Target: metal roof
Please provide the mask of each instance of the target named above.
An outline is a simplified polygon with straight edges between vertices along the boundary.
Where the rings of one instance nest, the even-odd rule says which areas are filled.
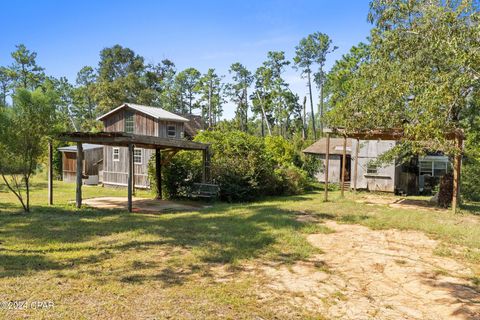
[[[317,154],[326,154],[326,144],[327,138],[321,138],[313,144],[303,150],[304,153]],[[329,149],[330,149],[329,154],[335,154],[339,155],[343,154],[343,138],[330,138],[330,142]],[[351,139],[347,139],[346,151],[347,155],[351,153]]]
[[[185,118],[171,112],[165,110],[159,107],[155,107],[135,104],[131,103],[124,103],[124,104],[97,118],[97,120],[101,120],[106,117],[115,112],[123,108],[130,108],[137,111],[148,115],[157,119],[168,120],[182,122],[188,122],[189,120]]]
[[[84,151],[93,149],[102,148],[103,148],[103,145],[94,144],[84,143],[83,145],[82,143],[83,149]],[[64,152],[77,152],[77,146],[75,145],[71,146],[62,147],[58,148],[59,151]]]

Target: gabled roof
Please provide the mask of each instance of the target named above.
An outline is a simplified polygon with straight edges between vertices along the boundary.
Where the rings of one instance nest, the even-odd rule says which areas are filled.
[[[124,103],[124,104],[97,118],[97,120],[101,120],[119,110],[125,108],[129,108],[145,114],[158,119],[175,121],[182,122],[188,122],[189,120],[185,118],[163,109],[159,107],[146,106],[129,103]]]
[[[315,154],[326,154],[326,144],[327,138],[321,138],[313,144],[303,150],[304,153]],[[330,151],[329,154],[343,155],[343,138],[330,138],[330,143],[329,147]],[[347,139],[346,154],[351,154],[351,139]]]
[[[100,148],[103,148],[103,145],[94,144],[84,143],[82,146],[84,151],[89,150]],[[58,148],[59,151],[64,152],[77,152],[77,146],[75,145],[71,146],[62,147]]]

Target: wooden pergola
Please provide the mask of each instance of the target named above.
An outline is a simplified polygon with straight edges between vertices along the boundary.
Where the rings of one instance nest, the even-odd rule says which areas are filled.
[[[181,150],[195,150],[202,151],[203,155],[203,181],[206,182],[210,180],[210,160],[209,145],[207,144],[184,140],[134,134],[130,134],[122,132],[101,132],[97,133],[75,132],[59,134],[56,139],[67,142],[76,142],[77,146],[76,173],[76,207],[81,209],[82,201],[82,172],[83,150],[82,144],[86,143],[128,148],[128,182],[127,186],[128,200],[128,211],[132,213],[132,197],[134,193],[134,163],[133,158],[134,148],[155,149],[155,154],[156,181],[157,193],[157,199],[161,199],[161,170],[162,166],[169,162],[176,153]],[[49,145],[49,161],[48,190],[49,205],[53,204],[53,173],[52,167],[53,151],[51,143]]]
[[[325,201],[328,201],[328,184],[330,136],[333,134],[342,136],[344,140],[342,158],[343,156],[341,176],[341,196],[344,197],[346,166],[346,152],[347,138],[357,139],[357,142],[355,151],[354,172],[353,174],[354,178],[353,184],[355,193],[357,189],[358,157],[359,151],[359,140],[393,140],[397,141],[405,138],[405,132],[401,129],[364,130],[349,132],[342,128],[331,128],[329,129],[324,129],[327,139],[325,163],[325,184],[324,197]],[[458,207],[460,184],[460,178],[463,147],[463,142],[465,138],[463,130],[458,129],[447,133],[446,132],[445,137],[450,140],[454,140],[456,147],[461,151],[454,156],[453,170],[453,186],[452,209],[455,213]]]

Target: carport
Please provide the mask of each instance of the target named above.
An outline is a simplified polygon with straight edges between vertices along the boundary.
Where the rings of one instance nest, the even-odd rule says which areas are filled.
[[[133,157],[135,148],[155,149],[155,159],[157,199],[161,199],[162,195],[161,182],[161,166],[167,164],[176,153],[181,150],[202,151],[203,159],[203,182],[210,181],[210,160],[209,145],[207,144],[184,140],[176,139],[125,133],[121,132],[100,132],[96,133],[76,132],[70,132],[58,135],[56,139],[67,142],[74,142],[77,144],[76,195],[76,207],[81,209],[82,203],[82,179],[83,143],[121,147],[128,147],[128,173],[127,196],[127,207],[129,212],[132,212],[132,200],[134,189],[134,164]],[[48,192],[49,204],[53,204],[53,150],[51,142],[49,145],[49,157]]]

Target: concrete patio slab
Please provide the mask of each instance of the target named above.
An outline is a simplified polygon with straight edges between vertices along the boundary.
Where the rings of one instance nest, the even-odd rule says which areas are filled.
[[[178,201],[160,200],[144,198],[133,198],[133,212],[156,213],[162,213],[180,211],[195,211],[204,207],[206,207],[203,204],[191,201]],[[98,198],[84,199],[82,204],[92,207],[102,209],[118,209],[127,210],[127,197],[100,197]]]

